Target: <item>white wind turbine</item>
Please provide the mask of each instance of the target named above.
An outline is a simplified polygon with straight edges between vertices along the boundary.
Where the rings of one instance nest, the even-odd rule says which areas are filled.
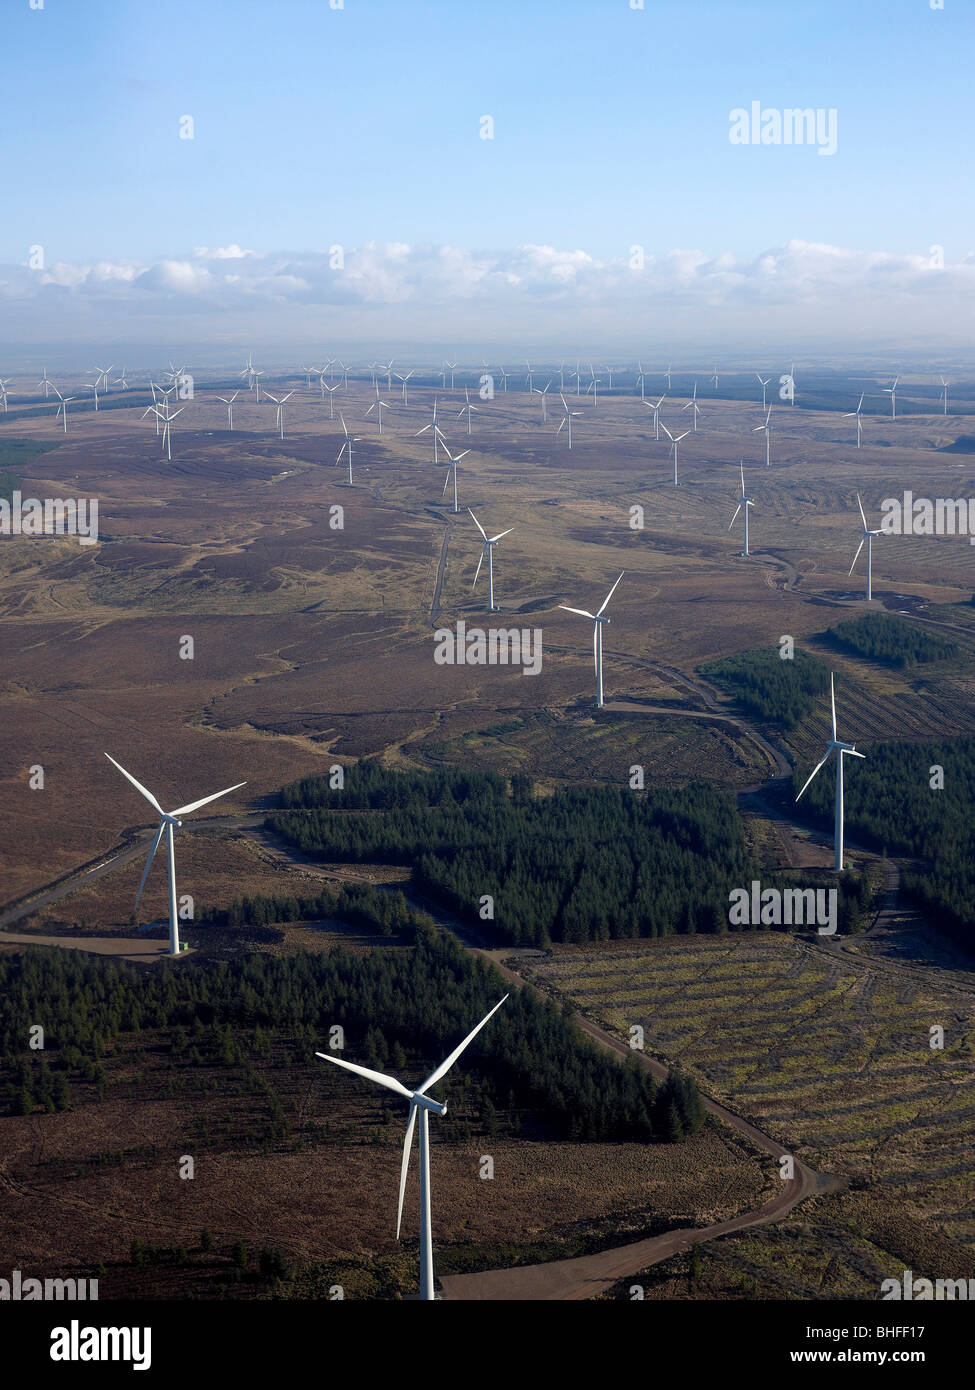
[[[526,386],[529,394],[533,393],[533,370],[530,363],[526,360],[527,373],[526,380]]]
[[[719,381],[718,367],[716,363],[712,379],[715,390],[717,390]]]
[[[862,393],[857,407],[854,412],[844,412],[844,418],[850,418],[855,417],[857,428],[857,448],[861,448],[861,433],[862,429],[861,418],[862,407],[865,393]]]
[[[100,383],[100,377],[96,376],[95,382],[89,383],[84,383],[85,389],[89,389],[93,390],[94,396],[94,409],[97,414],[99,407],[98,387]]]
[[[438,449],[438,441],[446,445],[445,437],[439,427],[437,420],[438,399],[435,398],[433,409],[433,418],[431,423],[421,428],[413,437],[418,437],[429,430],[432,430],[433,434],[434,455],[433,461],[436,466],[439,462]]]
[[[378,431],[380,438],[383,434],[382,411],[390,408],[387,403],[381,400],[377,393],[376,399],[364,413],[368,416],[373,410],[377,410],[378,426]]]
[[[834,869],[838,872],[843,871],[844,837],[844,790],[843,757],[847,755],[864,758],[864,754],[857,752],[854,744],[837,740],[837,728],[834,683],[833,673],[831,673],[831,737],[825,754],[816,766],[796,798],[797,802],[832,754],[836,753],[836,776],[834,838]]]
[[[255,403],[260,403],[260,377],[264,375],[265,371],[251,368],[251,379],[252,387],[255,391]]]
[[[728,528],[731,530],[740,511],[744,510],[744,548],[743,553],[745,557],[749,557],[749,509],[754,506],[754,500],[747,496],[745,489],[743,473],[743,465],[740,459],[741,483],[741,492],[736,509]]]
[[[581,416],[582,412],[574,412],[569,409],[565,400],[564,395],[560,394],[560,398],[563,408],[563,417],[556,431],[556,438],[564,427],[567,427],[568,448],[571,450],[572,444],[572,427],[571,422],[572,418]]]
[[[183,406],[170,413],[170,408],[167,400],[163,408],[164,414],[156,406],[151,407],[157,416],[163,423],[163,436],[162,447],[167,455],[167,459],[171,462],[171,422],[182,412]]]
[[[61,415],[63,422],[63,431],[66,435],[67,429],[66,423],[67,413],[67,405],[74,402],[77,398],[65,397],[54,388],[60,402],[56,415]]]
[[[867,601],[872,601],[872,538],[883,533],[880,529],[872,530],[868,528],[860,496],[856,494],[862,522],[862,536],[849,571],[851,576],[864,544],[867,543],[867,574],[866,597]]]
[[[445,1075],[484,1026],[507,999],[506,994],[441,1064],[413,1092],[388,1074],[369,1069],[327,1053],[317,1052],[316,1056],[381,1085],[408,1099],[409,1108],[401,1168],[397,1225],[397,1240],[400,1233],[405,1192],[417,1111],[420,1116],[419,1151],[420,1175],[420,1301],[435,1300],[434,1283],[431,1202],[429,1124],[430,1113],[441,1116],[446,1114],[447,1106],[429,1098],[425,1093]]]
[[[467,435],[471,436],[471,412],[479,413],[480,408],[472,406],[469,399],[469,388],[465,388],[465,404],[458,413],[457,419],[466,413],[467,417]]]
[[[353,458],[353,444],[360,441],[360,437],[354,437],[350,436],[344,420],[344,416],[340,412],[340,419],[345,438],[336,462],[340,463],[343,455],[347,450],[348,458],[349,485],[351,486],[353,482],[353,472],[352,468]]]
[[[501,377],[502,387],[503,392],[507,393],[507,374],[505,370],[502,366],[499,366],[499,373]]]
[[[769,406],[767,411],[766,418],[763,424],[753,428],[753,432],[757,432],[764,431],[766,443],[766,466],[770,468],[770,424],[771,406]]]
[[[645,381],[646,373],[643,368],[642,361],[638,363],[638,372],[636,382],[639,385],[641,401],[645,401]]]
[[[44,388],[44,398],[46,401],[49,397],[49,389],[53,389],[53,383],[48,377],[46,371],[46,367],[42,367],[42,377],[38,384],[39,386]]]
[[[942,393],[943,403],[943,413],[947,416],[948,410],[948,392],[949,382],[942,377],[940,377],[941,383],[943,389]]]
[[[686,431],[682,434],[676,437],[671,434],[666,425],[662,426],[672,444],[674,460],[674,485],[678,485],[678,447],[680,442],[687,437],[690,431]]]
[[[883,388],[885,394],[891,395],[891,418],[896,419],[896,388],[900,377],[894,379],[891,388]]]
[[[659,411],[663,401],[667,397],[665,392],[656,403],[648,402],[644,400],[644,404],[652,411],[653,415],[654,435],[655,441],[659,441]]]
[[[597,683],[597,707],[602,708],[603,702],[602,625],[612,621],[604,615],[605,610],[623,575],[622,571],[603,603],[595,614],[583,610],[572,608],[566,605],[559,605],[560,608],[578,615],[585,616],[594,622],[594,658]]]
[[[234,428],[233,419],[233,406],[240,391],[235,390],[230,398],[217,397],[218,400],[227,405],[227,411],[229,424],[229,428],[232,432]]]
[[[667,380],[668,388],[668,392],[672,387],[672,383],[671,379],[672,373],[672,366],[669,364],[664,374]]]
[[[693,398],[682,407],[682,412],[689,409],[693,410],[692,424],[693,432],[697,432],[697,422],[700,411],[696,398],[697,382],[695,381],[693,387]]]
[[[472,591],[476,585],[486,553],[488,561],[489,611],[495,612],[493,580],[493,551],[500,539],[511,532],[514,528],[509,528],[493,537],[489,538],[472,510],[467,508],[483,539],[483,543],[480,557],[472,586]]]
[[[276,405],[276,424],[279,430],[279,436],[283,441],[284,435],[283,423],[284,419],[284,405],[287,401],[294,393],[294,391],[290,391],[280,398],[276,398],[269,392],[265,391],[266,398],[271,400]]]
[[[136,899],[135,907],[137,911],[150,866],[165,831],[167,838],[167,847],[169,878],[170,944],[170,955],[179,955],[178,922],[173,829],[182,826],[179,818],[247,784],[243,782],[183,806],[169,813],[165,812],[155,797],[106,752],[106,757],[141,794],[160,815],[160,823],[146,862]]]
[[[115,384],[119,385],[123,392],[128,389],[128,385],[125,366],[121,366],[121,373],[119,377],[115,379]]]
[[[443,441],[443,447],[450,461],[442,493],[443,497],[446,493],[447,487],[452,475],[453,481],[453,510],[455,514],[459,511],[458,500],[457,475],[457,463],[471,451],[466,449],[456,456],[452,455],[450,450],[445,441]]]
[[[397,373],[393,374],[402,382],[402,399],[404,406],[408,405],[408,391],[407,386],[408,380],[416,373],[414,369],[405,374]]]
[[[547,423],[546,394],[552,385],[551,379],[544,388],[535,390],[534,394],[539,394],[543,425]]]
[[[756,377],[762,387],[763,395],[762,409],[765,411],[767,407],[766,394],[766,389],[772,378],[764,379],[756,372]]]
[[[323,382],[323,399],[324,397],[324,392],[328,391],[329,413],[329,420],[334,419],[334,394],[339,388],[339,384],[332,386]]]
[[[3,412],[7,413],[8,409],[7,390],[8,381],[13,379],[0,379],[0,405],[2,405]]]
[[[306,388],[310,389],[311,387],[312,376],[318,372],[318,368],[313,365],[305,365],[302,369],[306,376]]]
[[[111,364],[105,369],[97,367],[90,369],[96,376],[96,385],[101,386],[107,391],[109,384],[109,374],[115,364]]]
[[[454,389],[455,380],[454,373],[458,362],[451,362],[445,362],[445,366],[450,372],[451,384],[451,389]]]

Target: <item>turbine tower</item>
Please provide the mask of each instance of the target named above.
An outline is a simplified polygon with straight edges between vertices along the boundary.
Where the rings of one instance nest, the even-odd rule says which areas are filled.
[[[603,603],[595,614],[582,610],[563,605],[558,605],[565,610],[588,618],[594,622],[594,659],[597,684],[597,708],[602,708],[603,702],[602,625],[611,621],[608,617],[603,616],[606,608],[623,576],[622,571]]]
[[[948,392],[949,382],[942,377],[941,377],[943,405],[943,412],[946,416],[948,412]]]
[[[479,413],[479,408],[471,405],[469,398],[469,388],[465,388],[465,404],[458,413],[457,419],[466,413],[467,415],[467,435],[471,436],[471,412]]]
[[[375,409],[377,411],[378,423],[378,431],[380,438],[383,432],[382,417],[382,410],[390,408],[387,403],[381,400],[377,392],[376,399],[365,412],[367,416]]]
[[[476,586],[477,581],[486,553],[488,561],[489,611],[495,612],[493,581],[493,550],[501,538],[510,533],[513,528],[509,528],[490,539],[472,511],[469,507],[469,512],[483,538],[483,543],[480,557],[472,586],[472,591]]]
[[[179,955],[178,923],[173,829],[181,826],[181,817],[247,784],[243,782],[183,806],[169,813],[165,812],[155,797],[106,752],[106,757],[141,794],[159,814],[161,818],[157,832],[149,853],[140,883],[135,905],[137,911],[151,863],[165,831],[167,838],[169,881],[170,940],[170,955]]]
[[[885,394],[891,395],[891,418],[896,420],[896,389],[899,381],[899,377],[894,379],[891,388],[883,388]]]
[[[344,416],[340,413],[340,419],[345,438],[336,462],[341,463],[343,453],[348,452],[349,485],[352,486],[353,482],[352,461],[353,463],[353,444],[360,441],[360,437],[354,437],[350,436],[344,420]]]
[[[766,394],[766,389],[772,378],[764,379],[756,372],[757,379],[762,387],[763,393],[762,409],[765,411],[767,407]]]
[[[581,416],[582,412],[577,412],[570,411],[565,400],[564,395],[560,394],[560,398],[563,408],[563,417],[556,431],[556,438],[563,428],[567,426],[568,447],[571,451],[572,443],[572,429],[571,422],[572,418]]]
[[[429,1098],[425,1093],[445,1075],[484,1026],[507,999],[506,994],[442,1063],[413,1092],[393,1077],[344,1060],[329,1053],[316,1052],[316,1056],[381,1085],[408,1099],[409,1108],[401,1168],[397,1224],[397,1240],[400,1233],[405,1192],[417,1111],[420,1115],[419,1153],[420,1173],[420,1301],[435,1300],[433,1260],[429,1135],[429,1117],[431,1112],[442,1117],[447,1111],[447,1106]]]
[[[744,483],[742,462],[740,459],[741,481],[741,492],[736,510],[728,527],[730,532],[740,511],[744,510],[744,556],[748,557],[750,553],[749,548],[749,509],[754,506],[754,500],[747,496]]]
[[[438,451],[438,441],[446,445],[445,437],[439,427],[437,420],[437,415],[438,399],[435,397],[433,409],[433,418],[431,423],[426,425],[416,432],[414,437],[418,437],[429,430],[433,430],[433,436],[434,454],[433,461],[436,466],[439,462]]]
[[[235,390],[230,398],[217,397],[218,400],[227,405],[228,408],[227,412],[228,414],[229,428],[232,431],[234,427],[233,422],[233,405],[240,391]]]
[[[880,530],[872,530],[868,528],[859,493],[857,499],[863,526],[861,539],[850,568],[849,575],[853,573],[857,560],[865,542],[867,546],[867,578],[866,597],[867,601],[872,601],[872,541],[874,536],[882,534]]]
[[[834,834],[834,868],[837,873],[843,871],[844,837],[844,793],[843,756],[849,755],[864,759],[864,754],[857,752],[854,744],[837,740],[837,728],[834,683],[833,673],[831,671],[831,723],[832,735],[824,755],[813,771],[796,798],[797,802],[832,754],[836,753],[836,780]]]
[[[279,430],[279,436],[283,441],[284,437],[283,423],[284,415],[284,404],[294,393],[293,389],[280,398],[276,398],[269,392],[265,390],[265,397],[273,402],[276,407],[276,424]]]
[[[655,441],[659,441],[659,411],[663,401],[667,397],[665,392],[656,403],[648,402],[644,400],[644,404],[653,412],[654,435]]]
[[[692,425],[693,432],[697,432],[697,422],[700,411],[696,398],[697,384],[696,380],[693,385],[693,398],[682,407],[682,412],[689,409],[693,410]]]

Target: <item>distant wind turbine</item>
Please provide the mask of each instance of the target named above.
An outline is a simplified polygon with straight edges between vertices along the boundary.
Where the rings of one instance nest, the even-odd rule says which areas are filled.
[[[872,601],[872,538],[883,533],[880,529],[871,530],[868,526],[860,497],[857,493],[857,498],[862,524],[862,536],[849,571],[851,576],[865,542],[867,546],[867,574],[866,597],[867,601]]]
[[[766,466],[770,468],[770,424],[771,406],[769,406],[767,412],[765,421],[757,427],[753,427],[753,432],[757,432],[764,431],[766,443]]]
[[[595,614],[588,611],[574,608],[560,604],[559,607],[572,613],[586,617],[594,622],[594,659],[597,684],[597,707],[602,708],[603,702],[602,626],[611,621],[608,617],[604,616],[605,610],[623,576],[622,571],[603,603]]]
[[[824,756],[816,766],[796,798],[797,803],[817,774],[835,752],[836,758],[836,779],[834,825],[834,870],[840,873],[844,867],[844,780],[843,757],[847,755],[864,758],[864,754],[857,752],[854,744],[838,740],[835,699],[834,676],[831,672],[831,737]]]
[[[441,1116],[447,1113],[447,1106],[429,1098],[425,1093],[445,1075],[484,1026],[507,999],[506,994],[441,1064],[413,1092],[389,1075],[349,1062],[330,1053],[316,1052],[317,1056],[393,1091],[410,1101],[401,1168],[397,1225],[397,1240],[400,1233],[405,1192],[417,1111],[420,1116],[419,1151],[420,1175],[420,1301],[435,1300],[431,1204],[429,1117],[431,1113]]]
[[[854,412],[844,412],[844,418],[848,418],[855,417],[857,429],[857,442],[856,446],[859,450],[861,446],[861,412],[865,393],[862,393],[857,407]]]
[[[77,398],[65,397],[54,388],[59,397],[60,403],[56,415],[61,415],[63,423],[63,431],[66,435],[67,429],[66,423],[67,413],[67,405],[74,402]]]
[[[465,404],[458,413],[459,418],[466,413],[467,417],[467,435],[471,436],[471,412],[479,413],[479,408],[471,405],[469,397],[469,388],[465,388]]]
[[[227,405],[227,409],[229,428],[232,432],[234,428],[233,421],[233,405],[240,391],[235,390],[230,398],[217,397],[218,400]]]
[[[489,538],[472,510],[467,508],[483,539],[482,549],[472,587],[472,591],[476,586],[482,565],[486,554],[488,561],[489,611],[495,611],[493,580],[493,550],[501,538],[510,533],[513,528],[509,528],[495,536]]]
[[[413,436],[418,437],[429,430],[432,430],[433,434],[434,456],[433,461],[435,465],[439,463],[438,450],[438,442],[446,444],[445,438],[439,427],[437,416],[438,401],[435,397],[433,408],[433,417],[431,423],[424,426]]]
[[[360,438],[350,436],[344,420],[344,416],[340,412],[340,419],[345,438],[336,462],[340,464],[343,454],[347,452],[348,460],[349,486],[353,484],[353,471],[352,467],[353,459],[353,444],[356,442],[361,442]]]
[[[756,371],[756,377],[762,387],[763,395],[762,408],[764,412],[767,408],[766,393],[766,389],[772,378],[764,379]]]
[[[667,397],[665,392],[656,403],[644,401],[644,404],[652,411],[653,415],[654,435],[655,441],[659,441],[659,411],[663,401]]]
[[[366,412],[367,417],[373,410],[377,410],[378,426],[378,431],[380,438],[383,434],[382,411],[390,408],[385,402],[381,400],[377,394],[376,400],[370,405]]]
[[[672,443],[674,463],[674,486],[679,485],[678,472],[678,447],[680,442],[687,437],[690,431],[686,431],[682,434],[676,437],[671,434],[666,425],[661,426]]]
[[[408,380],[415,374],[415,369],[405,374],[397,373],[393,374],[402,382],[402,399],[404,406],[408,404],[408,391],[407,386]]]
[[[173,830],[181,826],[180,818],[247,784],[243,782],[166,813],[151,792],[141,784],[106,752],[106,757],[141,794],[161,817],[160,823],[146,862],[135,903],[137,910],[150,867],[163,835],[167,834],[167,845],[169,881],[170,937],[170,955],[179,955],[178,923]]]
[[[279,430],[279,436],[283,441],[284,437],[284,406],[287,401],[294,393],[294,391],[290,391],[280,398],[275,397],[269,392],[265,391],[266,398],[271,400],[276,405],[276,424]]]
[[[754,500],[746,495],[743,473],[743,465],[740,459],[741,483],[741,492],[736,509],[728,528],[731,530],[740,511],[744,510],[744,548],[743,553],[745,557],[749,557],[749,509],[754,506]]]
[[[948,391],[949,383],[942,377],[941,377],[943,404],[943,412],[946,416],[948,412]]]
[[[891,388],[883,388],[885,394],[891,395],[891,418],[896,419],[896,388],[900,377],[894,379]]]
[[[581,416],[582,412],[574,412],[569,410],[563,394],[559,393],[563,408],[563,417],[556,431],[556,438],[564,427],[567,427],[568,448],[571,450],[572,444],[572,427],[571,422],[572,418]]]
[[[697,432],[697,422],[700,411],[696,398],[697,382],[695,381],[693,385],[693,398],[682,407],[682,412],[689,409],[693,410],[692,425],[693,432]]]
[[[456,456],[452,455],[450,450],[444,440],[443,446],[449,460],[449,464],[442,495],[446,494],[448,484],[453,477],[453,510],[455,514],[459,512],[458,499],[457,470],[457,463],[471,451],[466,449]]]

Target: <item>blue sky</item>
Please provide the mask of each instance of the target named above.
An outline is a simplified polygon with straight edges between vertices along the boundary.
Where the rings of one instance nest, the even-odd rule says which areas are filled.
[[[634,243],[657,257],[682,249],[747,261],[796,240],[858,251],[918,255],[937,243],[951,265],[970,253],[973,219],[971,58],[975,28],[971,5],[955,0],[933,12],[927,0],[739,4],[691,0],[632,11],[628,0],[451,0],[347,0],[340,11],[323,0],[208,0],[162,8],[134,0],[46,0],[43,11],[9,0],[4,13],[4,79],[0,99],[5,205],[0,225],[0,268],[24,264],[30,246],[42,244],[47,263],[136,262],[140,268],[233,244],[263,257],[389,243],[504,254],[528,244],[584,253],[602,263],[627,256]],[[823,107],[837,110],[838,150],[832,157],[810,148],[740,148],[728,142],[729,112],[755,100],[767,107]],[[193,116],[195,139],[178,139],[179,118]],[[478,138],[483,115],[495,119],[495,139]]]

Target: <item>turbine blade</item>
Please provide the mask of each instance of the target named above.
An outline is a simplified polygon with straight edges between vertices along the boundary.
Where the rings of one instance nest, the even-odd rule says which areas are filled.
[[[316,1056],[329,1061],[349,1071],[373,1081],[411,1100],[414,1095],[402,1083],[390,1076],[338,1058],[326,1053],[316,1052]]]
[[[234,790],[246,785],[246,781],[233,786],[181,807],[171,813],[174,816],[178,816],[191,813],[193,811],[225,795]]]
[[[864,531],[868,530],[867,524],[863,508],[861,499],[859,494],[857,494],[857,500],[863,524]]]
[[[488,1013],[441,1064],[430,1075],[417,1090],[416,1094],[423,1095],[427,1089],[441,1079],[460,1056],[474,1038],[506,1000],[508,996],[507,993]]]
[[[625,572],[621,572],[617,580],[612,587],[600,608],[597,610],[596,617],[600,616],[606,608],[621,580]]]
[[[112,757],[106,753],[105,755],[113,764],[126,778],[148,801],[161,816],[167,815],[156,799],[152,794],[118,763]]]
[[[415,1104],[411,1103],[405,1136],[401,1168],[396,1235],[397,1241],[400,1236],[401,1224],[406,1185],[412,1148],[412,1142],[417,1108]]]
[[[477,581],[482,565],[485,552],[485,548],[483,546],[479,559],[473,583],[472,584],[472,591],[476,586]]]
[[[483,538],[487,540],[486,534],[483,528],[470,508],[468,508],[469,513],[474,521]]]
[[[738,515],[741,509],[741,504],[740,501],[728,527],[729,531],[731,530]]]
[[[150,849],[136,897],[134,911],[137,911],[144,887],[152,861],[160,843],[165,827],[166,822],[161,822],[159,826],[154,840]]]
[[[558,605],[558,607],[572,613],[587,617],[591,620],[595,621],[595,615],[587,611],[574,608],[563,605]]]
[[[797,803],[814,778],[824,765],[830,756],[832,749],[828,749],[825,755],[816,766],[799,793],[796,798]]]
[[[508,529],[499,534],[492,538],[490,538],[492,543],[495,543],[506,535],[511,533],[514,528],[508,528]]]
[[[848,573],[852,574],[855,565],[865,542],[865,538],[861,538],[861,540]]]

